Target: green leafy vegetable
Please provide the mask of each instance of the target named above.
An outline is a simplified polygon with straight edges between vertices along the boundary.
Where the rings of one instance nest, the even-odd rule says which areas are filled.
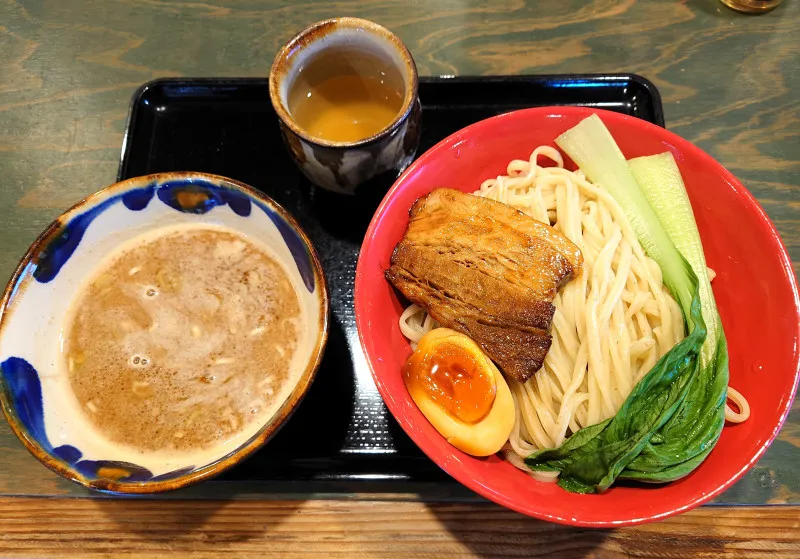
[[[692,471],[711,451],[723,429],[727,388],[729,379],[727,345],[708,276],[702,245],[692,209],[677,165],[671,152],[633,159],[628,164],[644,194],[676,248],[684,255],[697,275],[699,293],[708,334],[700,354],[699,375],[673,421],[669,422],[660,433],[663,437],[658,444],[651,444],[630,464],[620,477],[645,481],[668,481],[682,477]]]
[[[716,443],[724,424],[724,409],[728,378],[726,343],[708,280],[702,248],[691,208],[678,169],[671,157],[642,158],[629,165],[600,118],[593,114],[555,141],[578,165],[591,181],[607,189],[621,207],[644,249],[661,267],[665,282],[682,309],[689,334],[657,362],[651,371],[637,384],[616,415],[605,422],[578,431],[559,448],[539,451],[526,458],[526,464],[533,470],[560,471],[559,485],[570,491],[586,493],[605,490],[618,478],[655,482],[666,482],[682,477],[699,465]]]

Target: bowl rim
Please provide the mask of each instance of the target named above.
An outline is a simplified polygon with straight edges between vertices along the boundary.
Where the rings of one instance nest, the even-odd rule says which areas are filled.
[[[309,253],[316,283],[319,287],[320,311],[320,331],[306,367],[286,401],[258,432],[240,446],[214,461],[190,472],[167,480],[136,482],[122,482],[102,478],[90,479],[49,453],[22,427],[10,401],[3,378],[0,374],[0,407],[6,420],[15,434],[31,454],[47,467],[67,479],[92,490],[116,494],[146,494],[175,490],[218,475],[239,463],[264,445],[286,422],[305,396],[315,377],[322,360],[330,329],[330,299],[328,283],[320,259],[310,239],[291,213],[267,195],[244,183],[221,175],[187,171],[173,171],[139,176],[116,182],[87,196],[54,219],[28,248],[5,287],[0,302],[0,336],[7,325],[6,319],[9,303],[15,286],[41,247],[60,227],[107,198],[151,183],[162,184],[171,180],[203,180],[237,189],[273,210],[298,234]]]
[[[789,286],[793,296],[798,338],[800,335],[800,298],[797,281],[786,247],[775,227],[757,200],[732,173],[705,151],[671,131],[635,117],[603,109],[569,106],[547,106],[517,110],[487,118],[462,128],[436,144],[413,162],[398,178],[383,198],[370,223],[359,253],[354,290],[355,317],[360,344],[376,386],[389,410],[405,432],[430,459],[457,481],[486,498],[511,510],[540,519],[567,525],[595,528],[633,526],[667,518],[692,509],[714,498],[737,482],[763,455],[777,436],[791,411],[800,380],[800,358],[794,364],[791,395],[782,407],[778,423],[751,458],[736,472],[711,490],[693,497],[684,504],[659,513],[621,520],[603,521],[589,521],[539,511],[518,504],[516,500],[496,491],[477,480],[461,475],[459,468],[453,466],[454,462],[438,460],[419,444],[411,422],[396,414],[399,410],[381,376],[377,373],[369,352],[366,338],[369,327],[364,304],[365,254],[370,251],[372,240],[396,194],[405,187],[411,176],[430,161],[469,138],[475,131],[527,116],[543,117],[560,115],[587,116],[595,113],[603,119],[622,121],[643,133],[659,136],[668,141],[679,151],[692,152],[699,157],[704,166],[716,169],[723,178],[735,187],[739,197],[776,242],[776,254],[789,279]]]

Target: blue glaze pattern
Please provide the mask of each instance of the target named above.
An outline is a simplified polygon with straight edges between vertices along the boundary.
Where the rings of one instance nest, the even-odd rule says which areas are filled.
[[[43,444],[48,451],[53,450],[45,431],[43,416],[43,405],[41,387],[37,372],[26,360],[16,357],[12,357],[0,364],[0,370],[5,388],[10,396],[9,400],[15,408],[14,412],[31,437]]]
[[[155,187],[155,183],[147,186],[129,191],[124,194],[112,196],[93,207],[78,215],[65,224],[59,223],[57,232],[53,234],[41,252],[33,258],[34,269],[32,275],[39,283],[47,283],[53,280],[75,251],[91,223],[106,210],[121,200],[128,209],[138,211],[144,209],[152,198]]]
[[[11,357],[0,364],[0,375],[14,414],[29,438],[35,440],[44,451],[89,479],[103,478],[101,470],[114,470],[122,475],[115,477],[115,481],[128,482],[165,481],[183,476],[195,470],[193,466],[179,469],[156,476],[148,469],[128,462],[105,460],[81,460],[83,454],[79,449],[71,445],[64,445],[54,448],[48,438],[44,426],[43,406],[41,386],[37,370],[25,360],[17,357]]]
[[[95,218],[118,201],[118,197],[112,197],[77,216],[65,224],[59,224],[57,232],[52,236],[39,254],[34,257],[33,262],[35,267],[32,274],[35,279],[41,283],[47,283],[53,280],[75,251],[89,226]]]
[[[128,210],[137,211],[144,210],[152,199],[155,193],[156,183],[154,182],[147,186],[129,191],[121,196],[123,203]]]
[[[226,188],[203,180],[181,180],[166,182],[159,186],[154,182],[146,186],[113,196],[74,217],[67,224],[60,224],[43,249],[33,260],[34,268],[32,275],[39,283],[47,283],[53,280],[78,247],[87,229],[96,218],[110,207],[121,201],[128,210],[140,211],[146,208],[157,192],[160,200],[170,207],[185,213],[203,214],[218,206],[229,205],[238,216],[247,217],[251,211],[251,203],[247,195],[235,189]]]
[[[195,180],[183,180],[164,182],[158,189],[158,196],[161,201],[172,208],[185,213],[204,214],[216,207],[227,205],[239,216],[246,217],[251,214],[251,202],[249,197],[237,189],[226,188],[201,179]]]
[[[227,205],[238,215],[246,218],[251,212],[251,198],[246,194],[238,190],[214,184],[208,181],[198,179],[165,182],[158,188],[157,195],[161,201],[176,210],[187,213],[204,214],[216,207]],[[305,285],[310,292],[314,293],[315,281],[311,257],[302,238],[288,223],[269,206],[257,200],[254,202],[267,215],[276,226],[290,251]]]
[[[265,204],[257,201],[256,203],[272,221],[280,233],[290,251],[305,285],[309,292],[313,294],[315,287],[314,269],[311,256],[303,240],[294,228],[289,225],[286,221],[271,208]]]
[[[218,185],[201,179],[171,181],[161,184],[156,193],[161,201],[174,209],[185,213],[204,214],[216,207],[227,205],[239,216],[246,217],[251,213],[251,198],[246,194],[238,190]],[[315,281],[311,257],[303,240],[289,224],[269,206],[256,200],[255,204],[260,207],[276,226],[290,251],[305,285],[312,294],[315,288]]]
[[[60,224],[57,231],[44,246],[41,252],[34,259],[33,277],[42,284],[52,281],[76,250],[89,226],[101,213],[121,200],[126,208],[133,211],[140,211],[146,208],[154,196],[170,207],[180,212],[203,215],[216,207],[229,206],[233,212],[242,217],[248,217],[251,213],[253,203],[247,194],[237,189],[219,185],[203,179],[186,179],[165,182],[159,185],[153,183],[109,198],[73,218],[67,224]],[[259,201],[254,201],[276,226],[290,251],[305,285],[310,292],[314,293],[315,285],[313,262],[302,237],[274,209]]]
[[[147,469],[137,465],[126,462],[101,460],[97,461],[89,460],[81,460],[71,465],[85,477],[92,478],[105,477],[99,474],[101,469],[110,469],[125,472],[125,475],[118,477],[114,476],[114,481],[133,482],[144,482],[149,481],[153,478],[153,474]]]
[[[53,450],[53,454],[57,456],[65,462],[69,464],[73,464],[77,462],[82,456],[82,452],[74,446],[70,445],[63,445]]]

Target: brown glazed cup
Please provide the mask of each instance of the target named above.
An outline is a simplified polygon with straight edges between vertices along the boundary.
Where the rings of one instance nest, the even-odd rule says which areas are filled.
[[[279,118],[283,138],[294,161],[311,182],[325,189],[342,194],[354,194],[357,186],[376,176],[389,171],[402,172],[413,160],[419,142],[421,110],[418,97],[418,77],[416,67],[409,51],[395,34],[375,23],[358,18],[342,17],[315,23],[290,40],[277,54],[269,78],[270,98]],[[368,64],[379,64],[382,70],[396,78],[403,94],[403,102],[397,117],[385,128],[372,136],[354,142],[336,142],[314,137],[300,127],[291,114],[288,98],[294,82],[307,66],[322,56],[331,61],[330,72],[336,72],[337,67],[358,69]]]

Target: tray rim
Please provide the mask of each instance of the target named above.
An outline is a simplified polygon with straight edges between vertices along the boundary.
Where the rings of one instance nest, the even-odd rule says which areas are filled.
[[[450,84],[460,84],[469,85],[479,83],[503,84],[508,83],[524,83],[557,79],[577,81],[582,80],[598,82],[629,80],[637,83],[647,91],[652,100],[654,116],[653,124],[666,128],[661,93],[653,82],[637,73],[621,72],[619,73],[539,74],[500,75],[454,75],[420,76],[419,83]],[[183,76],[181,77],[159,77],[145,82],[134,91],[129,102],[119,160],[116,181],[123,180],[131,148],[131,142],[141,99],[146,92],[158,86],[187,84],[200,85],[206,84],[219,86],[268,85],[268,76],[238,77],[199,77]]]

